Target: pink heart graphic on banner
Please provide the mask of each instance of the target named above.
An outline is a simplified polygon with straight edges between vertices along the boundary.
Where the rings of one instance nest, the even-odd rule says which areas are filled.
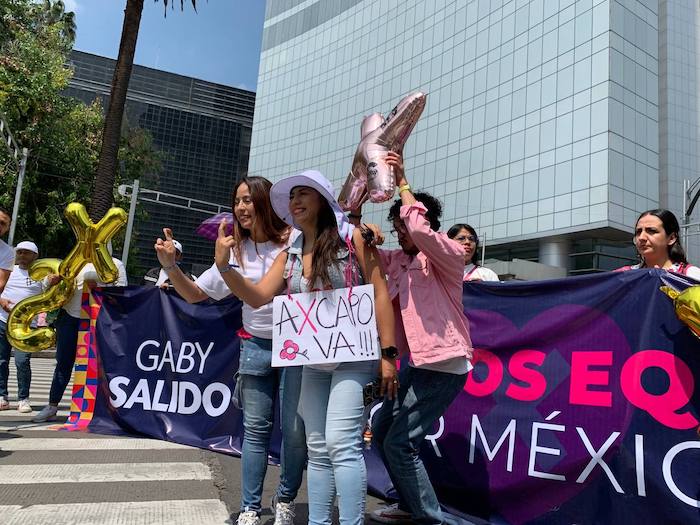
[[[617,452],[628,428],[635,409],[624,397],[619,384],[621,369],[631,351],[625,335],[611,318],[597,310],[577,305],[562,305],[542,312],[520,328],[500,314],[490,311],[469,311],[471,330],[482,341],[488,341],[490,350],[475,358],[475,367],[464,390],[483,390],[494,377],[485,372],[498,374],[498,363],[494,363],[494,357],[502,364],[503,376],[493,394],[478,397],[464,392],[453,402],[445,417],[451,426],[443,437],[450,440],[460,440],[460,445],[449,448],[462,454],[449,457],[449,451],[443,450],[443,459],[428,457],[428,462],[439,461],[434,468],[444,470],[446,463],[459,480],[455,481],[468,491],[471,485],[488,482],[488,493],[481,487],[473,489],[488,498],[492,511],[514,524],[524,523],[554,510],[580,492],[593,481],[601,478],[614,491],[613,485],[597,464],[582,483],[575,482],[592,458],[576,426],[581,428],[596,451],[616,432],[620,433],[603,457],[606,462]],[[589,386],[589,390],[611,393],[611,407],[569,405],[570,377],[557,377],[556,371],[571,367],[573,352],[612,352],[612,363],[606,366],[592,366],[590,370],[608,372],[609,385]],[[506,396],[507,387],[524,392],[526,383],[512,379],[506,358],[498,358],[498,350],[513,352],[528,350],[544,352],[545,358],[541,366],[527,365],[531,372],[539,371],[547,382],[544,394],[534,401],[516,401]],[[488,458],[477,432],[475,463],[468,463],[473,414],[478,417],[489,445],[492,450],[513,418],[517,420],[511,472],[508,471],[508,438],[492,460]],[[559,456],[540,452],[536,455],[533,467],[539,476],[568,476],[565,481],[528,475],[533,426],[535,422],[564,428],[563,432],[552,431],[550,427],[538,431],[536,446],[560,450]]]

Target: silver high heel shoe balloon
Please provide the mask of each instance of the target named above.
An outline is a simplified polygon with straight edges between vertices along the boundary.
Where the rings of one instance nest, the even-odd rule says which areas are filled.
[[[339,203],[344,210],[356,209],[368,199],[374,203],[385,202],[393,197],[395,190],[395,180],[393,171],[384,160],[388,151],[401,152],[408,137],[415,126],[425,106],[426,94],[419,91],[405,96],[385,119],[378,112],[363,118],[361,129],[361,141],[356,151],[351,170],[338,198]]]

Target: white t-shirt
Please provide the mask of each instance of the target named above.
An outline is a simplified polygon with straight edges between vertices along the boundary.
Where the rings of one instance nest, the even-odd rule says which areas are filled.
[[[98,280],[97,273],[93,264],[89,263],[84,266],[76,278],[76,288],[71,298],[63,307],[66,312],[73,317],[77,318],[81,318],[82,295],[83,287],[85,280],[95,281],[99,287],[128,286],[127,277],[125,268],[123,264],[120,260],[113,257],[112,259],[118,270],[119,274],[116,282],[112,283],[105,283]]]
[[[231,251],[230,262],[234,269],[255,283],[259,282],[272,265],[278,254],[285,249],[287,245],[280,245],[269,241],[264,243],[256,243],[247,238],[241,245],[241,254],[244,264],[242,269]],[[272,339],[272,306],[271,302],[259,308],[253,308],[243,301],[242,314],[242,319],[245,330],[254,336],[267,339]],[[195,281],[198,287],[206,294],[213,299],[220,300],[233,294],[229,288],[215,265],[208,269]]]
[[[493,271],[488,268],[481,266],[476,266],[471,263],[464,266],[464,281],[474,281],[478,280],[485,281],[499,281],[498,275]]]
[[[689,265],[686,270],[685,274],[693,279],[700,281],[700,268],[697,267],[692,265]]]
[[[13,306],[26,298],[42,293],[46,288],[45,284],[41,281],[35,281],[30,277],[27,269],[23,269],[15,265],[9,277],[3,292],[0,297],[9,300]],[[0,307],[0,321],[6,322],[10,314]]]
[[[0,269],[11,271],[13,270],[15,258],[15,253],[13,249],[4,241],[0,239]]]
[[[161,268],[159,272],[159,274],[154,286],[159,287],[169,279],[169,277],[165,271]]]
[[[474,368],[473,367],[472,362],[464,357],[457,357],[442,361],[424,364],[418,367],[410,359],[409,365],[415,368],[423,369],[459,375],[465,374]]]

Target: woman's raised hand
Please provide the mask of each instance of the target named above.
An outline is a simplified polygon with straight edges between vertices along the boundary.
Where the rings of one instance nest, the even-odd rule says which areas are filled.
[[[218,234],[215,246],[215,263],[218,268],[223,268],[229,264],[231,253],[231,249],[236,245],[233,235],[226,235],[227,223],[225,218],[219,223]]]
[[[176,265],[176,249],[173,241],[172,230],[169,228],[163,228],[165,240],[158,238],[154,246],[156,251],[157,257],[162,267],[166,268]]]

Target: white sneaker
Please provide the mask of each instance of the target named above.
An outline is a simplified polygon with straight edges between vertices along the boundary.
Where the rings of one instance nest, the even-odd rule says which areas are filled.
[[[29,399],[22,399],[18,401],[17,410],[22,413],[29,413],[33,411],[33,410],[30,404]]]
[[[261,525],[261,519],[255,511],[245,511],[240,513],[237,519],[237,525]]]
[[[274,525],[293,525],[295,514],[295,504],[293,501],[288,503],[277,501],[277,495],[272,497],[271,509],[275,517]]]
[[[58,411],[58,407],[51,405],[46,405],[32,420],[32,422],[37,422],[37,423],[49,421],[55,419]]]
[[[390,524],[408,524],[413,523],[411,514],[398,508],[398,503],[396,503],[374,511],[370,514],[370,519],[376,522]]]
[[[5,396],[0,396],[0,410],[7,410],[11,407],[10,406],[9,402]]]

